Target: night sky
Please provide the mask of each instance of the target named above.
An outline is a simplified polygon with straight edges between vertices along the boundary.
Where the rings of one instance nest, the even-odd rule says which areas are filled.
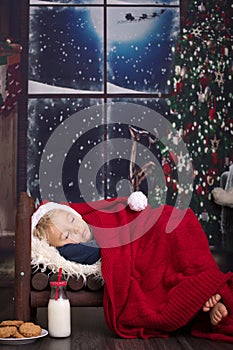
[[[30,16],[30,45],[29,80],[56,86],[76,89],[103,92],[104,80],[104,54],[103,31],[103,9],[99,7],[69,7],[65,6],[49,7],[31,7]],[[169,93],[171,88],[169,80],[173,73],[173,57],[172,48],[175,44],[179,19],[178,9],[168,9],[145,7],[145,8],[117,7],[107,9],[107,80],[111,85],[133,91]]]

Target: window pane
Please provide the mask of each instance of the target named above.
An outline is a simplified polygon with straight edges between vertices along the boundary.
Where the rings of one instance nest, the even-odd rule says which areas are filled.
[[[155,190],[156,186],[163,188],[165,181],[164,175],[162,169],[162,153],[163,145],[160,139],[162,136],[159,130],[161,129],[161,121],[157,116],[156,112],[163,116],[168,112],[168,106],[166,100],[162,99],[157,99],[118,98],[107,101],[110,106],[107,110],[107,118],[108,122],[107,129],[107,133],[109,142],[107,152],[107,158],[108,162],[107,171],[107,196],[112,197],[121,196],[128,196],[132,191],[141,190],[150,197],[154,197],[153,201],[155,205]],[[164,191],[159,194],[160,202],[156,204],[160,204],[166,200],[166,189],[164,185]]]
[[[67,4],[65,5],[74,4],[103,4],[105,0],[30,0],[30,5],[48,5],[53,4],[51,5],[58,4]],[[124,0],[124,4],[122,2],[122,0],[107,0],[107,4],[112,4],[116,5],[120,4],[121,6],[123,5],[140,4],[149,5],[149,4],[164,5],[179,5],[179,0],[162,0],[164,1],[152,0],[143,1],[141,0]]]
[[[103,9],[99,7],[98,8],[76,7],[30,7],[30,33],[29,56],[29,93],[62,93],[103,91],[103,45],[102,36],[97,35],[91,16],[91,12],[95,12],[95,24],[98,28],[98,32],[103,31]]]
[[[122,6],[125,5],[127,5],[125,6],[133,4],[146,5],[152,4],[161,5],[179,5],[179,0],[161,0],[163,1],[155,0],[123,0],[125,1],[119,0],[107,0],[107,4],[118,4]]]
[[[104,112],[102,107],[103,101],[99,99],[50,99],[46,98],[44,99],[29,99],[28,110],[29,110],[28,119],[28,164],[27,185],[29,192],[35,200],[39,201],[46,199],[59,202],[64,201],[80,202],[84,200],[89,201],[96,200],[104,196],[104,174],[98,169],[105,161],[104,150],[105,146],[103,142],[105,136],[104,125]]]
[[[74,4],[103,4],[103,1],[105,0],[30,0],[30,5],[48,5],[53,4],[51,5],[58,4],[67,4],[65,5]]]
[[[179,27],[179,8],[131,7],[109,7],[107,11],[107,51],[108,69],[107,73],[108,87],[108,92],[140,92],[170,94],[171,90],[170,80],[173,74],[173,51],[177,38]]]

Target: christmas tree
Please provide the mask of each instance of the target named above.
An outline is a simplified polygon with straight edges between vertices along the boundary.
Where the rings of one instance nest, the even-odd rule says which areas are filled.
[[[198,0],[192,2],[177,45],[175,49],[175,74],[173,80],[174,91],[169,101],[170,114],[169,119],[178,132],[178,137],[182,138],[186,145],[193,165],[194,183],[192,198],[190,206],[194,211],[208,236],[210,245],[221,246],[220,217],[220,207],[213,203],[211,196],[211,192],[214,187],[219,187],[221,174],[228,169],[233,160],[233,117],[232,102],[233,98],[232,79],[233,70],[232,59],[232,7],[231,2],[222,0],[218,1]],[[177,170],[167,154],[164,154],[163,165],[169,179],[170,192],[175,194],[176,180],[170,180]]]

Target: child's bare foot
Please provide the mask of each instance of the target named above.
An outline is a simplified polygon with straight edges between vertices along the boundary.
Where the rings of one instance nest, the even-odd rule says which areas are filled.
[[[228,312],[225,305],[220,302],[217,302],[210,311],[210,318],[212,325],[217,325],[222,319],[222,318],[227,316]]]
[[[214,295],[206,301],[206,302],[203,307],[203,311],[206,312],[210,311],[211,307],[212,308],[220,301],[221,297],[219,294],[216,294]]]

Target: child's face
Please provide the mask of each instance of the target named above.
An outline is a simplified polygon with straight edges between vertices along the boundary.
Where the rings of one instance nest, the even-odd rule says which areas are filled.
[[[76,215],[63,210],[56,210],[51,218],[53,226],[48,235],[48,241],[52,246],[59,247],[69,243],[75,244],[76,243],[83,243],[87,242],[92,239],[91,234],[89,227],[85,221]]]

